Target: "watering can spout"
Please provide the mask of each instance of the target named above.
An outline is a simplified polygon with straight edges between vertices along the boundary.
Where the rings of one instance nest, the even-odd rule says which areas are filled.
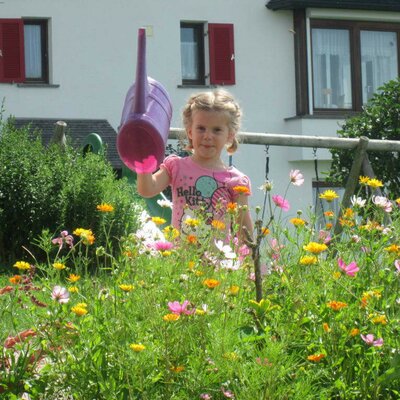
[[[145,29],[141,27],[138,32],[138,38],[137,61],[136,71],[135,90],[135,98],[133,110],[134,114],[142,114],[146,112],[147,105],[148,81],[146,71],[146,42]]]

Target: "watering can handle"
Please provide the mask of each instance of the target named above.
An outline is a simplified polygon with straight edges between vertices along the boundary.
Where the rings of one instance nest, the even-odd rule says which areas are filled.
[[[138,31],[138,38],[137,61],[136,71],[135,90],[135,99],[134,103],[133,110],[135,114],[143,114],[146,112],[147,106],[148,81],[146,71],[146,41],[145,28],[140,28]]]

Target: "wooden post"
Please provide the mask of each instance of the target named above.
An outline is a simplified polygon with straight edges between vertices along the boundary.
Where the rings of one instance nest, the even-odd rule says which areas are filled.
[[[52,137],[50,141],[52,143],[58,144],[63,148],[67,147],[66,146],[66,140],[65,133],[67,125],[66,122],[62,121],[57,121],[55,125],[55,130]]]
[[[355,191],[359,178],[361,167],[365,158],[369,140],[367,137],[362,136],[359,140],[359,143],[356,149],[353,162],[346,185],[345,190],[342,201],[341,206],[334,230],[335,237],[339,235],[342,231],[342,227],[339,222],[339,220],[343,212],[343,209],[350,207],[351,197]]]

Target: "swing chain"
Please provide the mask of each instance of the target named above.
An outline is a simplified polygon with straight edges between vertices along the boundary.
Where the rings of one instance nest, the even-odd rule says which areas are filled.
[[[266,181],[268,181],[269,169],[269,145],[265,145],[266,162],[265,169],[265,177]]]

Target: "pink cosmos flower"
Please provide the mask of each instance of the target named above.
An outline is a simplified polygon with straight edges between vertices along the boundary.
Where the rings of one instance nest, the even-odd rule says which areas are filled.
[[[289,175],[291,183],[296,186],[301,186],[304,182],[304,178],[301,172],[300,171],[296,169],[297,170],[291,170]]]
[[[235,399],[235,396],[233,392],[229,390],[224,388],[225,387],[221,387],[221,390],[224,397],[230,399]]]
[[[52,243],[54,244],[58,244],[60,250],[63,248],[64,244],[68,246],[70,248],[72,248],[73,244],[73,236],[68,234],[68,231],[65,230],[60,232],[60,236],[58,238],[52,239]]]
[[[151,246],[154,250],[161,251],[167,251],[173,248],[173,244],[171,242],[159,240],[160,241],[155,241],[155,242],[151,244]]]
[[[319,239],[325,244],[329,244],[331,242],[332,238],[329,231],[321,230],[319,232]]]
[[[375,205],[383,209],[385,212],[390,213],[392,210],[392,204],[390,200],[383,196],[372,196],[372,200]]]
[[[172,302],[168,302],[168,307],[170,311],[174,314],[179,315],[181,314],[192,315],[194,314],[196,310],[194,309],[188,310],[187,306],[190,306],[190,301],[186,300],[181,304],[177,301]]]
[[[338,260],[338,264],[339,268],[343,270],[346,274],[347,275],[353,277],[355,276],[355,273],[359,271],[359,269],[355,261],[354,261],[347,265],[344,262],[340,257]]]
[[[381,338],[375,340],[374,336],[373,334],[369,334],[365,335],[361,334],[361,337],[367,345],[376,347],[380,347],[383,346],[383,339]]]
[[[394,264],[397,270],[397,274],[398,272],[400,275],[400,260],[396,260],[395,259]]]
[[[69,301],[69,293],[67,289],[63,287],[59,286],[55,286],[53,289],[52,294],[51,296],[53,300],[55,300],[61,304],[66,303]]]
[[[212,398],[213,397],[209,394],[207,393],[203,393],[201,394],[200,395],[200,399],[205,400],[211,400]]]
[[[287,211],[290,209],[290,205],[288,201],[281,196],[279,195],[275,195],[271,197],[276,206],[281,208],[283,211]]]

